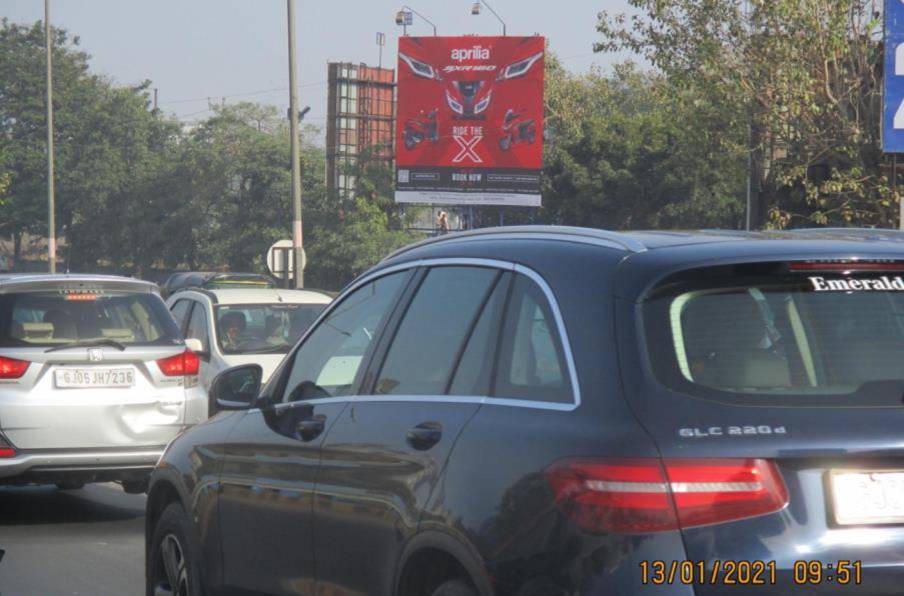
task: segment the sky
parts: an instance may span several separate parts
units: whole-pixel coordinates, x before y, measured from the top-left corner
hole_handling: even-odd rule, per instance
[[[158,90],[159,108],[189,123],[210,116],[209,101],[232,103],[250,101],[275,104],[284,110],[288,105],[288,65],[286,4],[284,0],[51,0],[51,23],[79,36],[81,49],[90,54],[92,71],[109,77],[119,84],[128,85],[150,79]],[[403,33],[393,20],[402,3],[391,0],[296,0],[297,59],[300,106],[312,106],[304,121],[324,127],[326,112],[326,63],[332,61],[378,64],[379,50],[375,40],[377,31],[387,34],[382,65],[395,68],[397,37]],[[596,65],[604,70],[625,57],[592,53],[592,45],[599,38],[595,28],[600,9],[616,13],[628,11],[627,0],[492,0],[491,5],[506,22],[508,34],[540,34],[549,37],[550,47],[570,70],[581,73]],[[410,6],[436,24],[439,35],[484,34],[501,34],[501,25],[485,7],[480,16],[471,16],[472,0],[410,0]],[[20,24],[44,20],[44,0],[0,0],[0,15]],[[409,35],[431,35],[433,29],[416,15]]]

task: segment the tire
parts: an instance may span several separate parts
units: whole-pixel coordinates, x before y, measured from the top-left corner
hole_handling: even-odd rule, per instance
[[[62,481],[56,483],[57,489],[62,491],[77,490],[81,489],[85,486],[85,482],[77,481]]]
[[[463,580],[457,579],[454,580],[446,581],[435,589],[431,594],[431,596],[477,596],[477,592],[473,589],[469,583]]]
[[[405,148],[409,151],[414,149],[420,141],[410,136],[405,136],[404,142]]]
[[[508,151],[511,147],[512,141],[511,136],[507,136],[500,139],[499,142],[500,149],[503,151]]]
[[[148,553],[146,581],[146,596],[169,594],[176,596],[202,596],[202,590],[197,565],[197,559],[193,556],[189,538],[191,530],[190,521],[185,511],[179,503],[171,503],[163,512],[155,525]],[[170,565],[165,564],[164,559],[169,561]],[[178,587],[172,590],[173,583]]]

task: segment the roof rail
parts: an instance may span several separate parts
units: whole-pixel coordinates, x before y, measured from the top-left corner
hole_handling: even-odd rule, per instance
[[[577,238],[604,240],[614,243],[630,252],[643,252],[648,249],[642,242],[623,233],[599,229],[565,226],[523,225],[525,226],[516,226],[491,227],[452,233],[426,239],[406,246],[396,250],[383,259],[384,261],[398,256],[415,249],[430,245],[447,241],[497,235],[531,235],[570,236]]]

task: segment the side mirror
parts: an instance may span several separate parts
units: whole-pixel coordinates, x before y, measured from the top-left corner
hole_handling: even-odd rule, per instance
[[[208,395],[211,406],[215,406],[216,411],[225,410],[238,410],[249,409],[259,394],[261,388],[262,374],[262,367],[257,364],[246,364],[227,369],[216,376],[211,383]],[[215,411],[211,407],[211,416]]]

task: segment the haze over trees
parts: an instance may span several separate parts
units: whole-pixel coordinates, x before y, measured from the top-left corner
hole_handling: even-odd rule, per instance
[[[754,227],[817,225],[895,225],[898,206],[878,144],[881,90],[881,23],[872,0],[749,0],[631,0],[637,18],[600,13],[598,51],[631,49],[638,57],[607,72],[570,73],[551,52],[547,60],[545,153],[542,209],[504,209],[505,223],[549,223],[610,228],[743,228],[748,171],[753,171]],[[149,81],[128,88],[92,72],[75,36],[54,29],[57,219],[63,269],[114,271],[152,277],[177,268],[263,270],[263,253],[274,240],[291,236],[290,162],[287,123],[276,107],[247,103],[215,106],[210,116],[188,127],[152,107]],[[386,166],[363,155],[352,173],[360,183],[354,197],[329,196],[324,180],[325,154],[310,128],[302,135],[303,193],[308,285],[337,289],[393,249],[417,238],[409,229],[412,209],[393,203],[393,174]],[[29,256],[22,240],[46,233],[44,39],[43,24],[21,25],[0,21],[0,239],[10,239],[17,260]],[[500,210],[487,207],[477,211],[477,225],[494,225]]]
[[[751,158],[754,202],[753,227],[780,227],[814,225],[896,226],[899,198],[890,190],[890,167],[880,150],[882,76],[881,3],[877,0],[708,0],[629,0],[635,16],[600,14],[598,51],[630,50],[642,56],[660,73],[670,91],[668,102],[691,123],[682,142],[745,164]]]
[[[127,88],[92,73],[77,38],[55,28],[54,70],[57,224],[63,243],[60,252],[61,268],[77,271],[108,270],[147,276],[178,268],[203,269],[264,270],[264,255],[271,242],[291,235],[290,159],[287,123],[276,107],[245,103],[215,107],[211,116],[189,127],[151,108],[150,82]],[[12,238],[16,262],[23,257],[22,239],[46,234],[46,130],[43,25],[22,26],[3,20],[0,26],[0,237]],[[302,151],[305,236],[309,260],[308,283],[336,289],[391,250],[412,240],[391,200],[391,173],[362,162],[363,181],[358,196],[343,200],[327,196],[324,178],[325,158],[323,147],[305,142]],[[311,139],[316,131],[308,130],[304,136]]]

